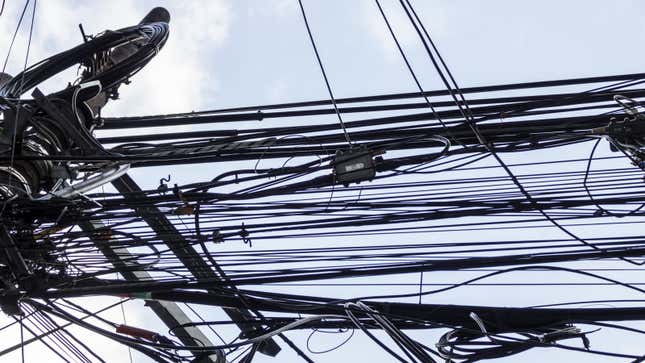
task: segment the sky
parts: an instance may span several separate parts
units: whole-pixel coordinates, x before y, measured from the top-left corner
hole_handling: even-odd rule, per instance
[[[106,29],[116,29],[137,23],[153,6],[165,6],[171,13],[171,34],[167,44],[157,57],[127,85],[120,89],[121,99],[108,105],[103,112],[105,116],[145,115],[204,110],[238,106],[328,98],[327,92],[310,46],[296,0],[182,1],[117,0],[103,1],[42,0],[38,2],[28,64],[76,45],[82,40],[77,24],[82,23],[86,33],[96,34]],[[621,0],[612,1],[588,0],[524,2],[508,0],[430,0],[413,2],[461,87],[481,85],[642,72],[643,60],[640,44],[645,40],[645,29],[642,24],[645,2]],[[314,36],[336,98],[411,91],[415,89],[373,1],[367,0],[303,0]],[[440,89],[441,85],[396,1],[382,0],[383,5],[425,89]],[[316,362],[359,361],[368,355],[372,363],[391,361],[388,356],[357,332],[348,345],[328,354],[313,356]],[[9,0],[0,19],[0,47],[6,55],[23,3]],[[18,34],[6,68],[8,73],[17,74],[24,66],[28,29],[24,26]],[[184,183],[216,174],[216,165],[212,170],[178,166],[172,170],[173,182]],[[138,168],[131,173],[143,187],[154,188],[169,170]],[[125,312],[131,322],[161,327],[140,303],[127,303]],[[540,351],[522,356],[525,363],[579,357],[565,352]],[[505,302],[513,297],[519,305],[534,294],[484,297],[488,292],[477,289],[482,295],[472,297],[472,301]],[[117,345],[96,346],[115,361],[126,361],[127,350]],[[46,84],[45,90],[55,90],[74,80],[74,69]],[[285,346],[277,359],[258,356],[257,362],[289,362],[298,360]],[[28,362],[50,357],[42,347],[26,350]],[[471,298],[466,295],[448,295],[445,300],[461,303]],[[630,340],[610,341],[602,344],[638,346]],[[415,334],[431,345],[436,335]],[[602,362],[611,360],[584,356],[586,362]],[[10,355],[0,361],[17,362],[18,355]],[[333,337],[319,340],[320,344],[333,344]],[[293,335],[303,345],[306,335]],[[111,317],[121,320],[121,311],[116,311]],[[88,304],[98,306],[104,302],[87,300]],[[135,362],[146,362],[145,358],[135,355]],[[135,132],[157,132],[157,128]],[[565,296],[568,291],[553,291]]]

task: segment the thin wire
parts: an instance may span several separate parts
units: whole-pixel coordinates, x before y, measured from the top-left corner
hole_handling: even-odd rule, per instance
[[[439,52],[409,0],[399,0],[408,17],[418,34],[423,43],[432,62],[455,102],[466,122],[470,127],[480,142],[493,156],[525,197],[546,219],[563,232],[585,245],[597,250],[604,252],[604,250],[597,247],[566,229],[540,208],[535,200],[519,181],[507,165],[483,137],[478,129],[477,125],[472,118],[472,114],[463,94]],[[438,57],[452,82],[463,104],[464,110],[461,104],[454,94],[452,89],[439,67],[423,37],[417,25],[413,19],[410,10],[413,14]],[[620,260],[639,266],[644,264],[620,256]],[[408,7],[405,6],[404,1],[406,2]]]
[[[352,143],[349,135],[346,129],[345,123],[343,121],[334,96],[328,79],[321,59],[318,52],[307,18],[304,7],[302,3],[302,0],[298,0],[302,15],[309,37],[314,52],[326,85],[330,98],[343,131],[346,142],[351,146]]]
[[[41,330],[41,335],[30,329],[26,324],[24,328],[27,332],[31,333],[34,337],[27,342],[39,341],[40,342],[49,349],[64,360],[68,361],[59,350],[54,349],[47,341],[43,340],[36,340],[36,337],[44,337],[42,333],[42,329],[38,325],[34,323],[35,327]],[[50,339],[55,346],[60,348],[60,346],[56,340]],[[18,318],[12,317],[17,322],[21,321]],[[21,348],[25,345],[22,344],[18,344],[18,347]],[[67,356],[69,354],[65,351],[64,351]],[[36,313],[35,309],[32,313]]]
[[[190,304],[184,304],[185,306],[203,322],[207,322],[206,321],[195,309],[190,306]],[[222,343],[226,344],[226,342],[220,334],[218,334],[216,330],[210,325],[206,326],[217,336]]]
[[[21,348],[21,355],[22,363],[25,363],[25,354],[24,335],[24,328],[23,315],[21,315],[20,318],[20,328]]]
[[[125,310],[123,302],[122,304],[121,302],[120,307],[121,311],[124,325],[127,325]],[[133,363],[132,347],[128,346],[128,350],[130,363]]]
[[[28,6],[31,0],[27,0],[23,8],[22,12],[11,40],[8,52],[3,65],[2,72],[4,73],[6,69],[11,52],[21,24],[25,14]],[[3,8],[4,6],[4,0],[3,2]]]
[[[306,347],[309,352],[315,354],[322,354],[330,352],[336,350],[340,348],[344,345],[349,342],[349,341],[354,335],[356,329],[346,329],[352,332],[341,342],[330,348],[322,350],[318,350],[314,351],[311,347],[311,339],[314,335],[316,333],[338,334],[342,334],[344,330],[340,329],[339,331],[325,331],[315,328],[314,328],[307,338],[306,343]]]
[[[24,81],[29,57],[34,25],[37,5],[37,0],[34,0],[34,3],[32,11],[32,15],[29,33],[28,40],[24,63],[23,70],[20,82],[19,95],[23,92]],[[12,169],[14,164],[15,158],[17,139],[17,133],[18,123],[21,108],[20,105],[20,99],[17,100],[16,107],[16,111],[13,130],[11,150],[10,159],[10,168]],[[19,26],[27,6],[30,0],[28,0],[26,4],[20,19]],[[9,180],[8,184],[10,185],[14,173],[9,173]],[[9,55],[8,54],[3,67],[3,73],[7,62]],[[17,31],[19,27],[15,30]],[[13,45],[13,39],[12,42]]]
[[[419,295],[418,304],[422,304],[422,289],[424,285],[423,281],[424,273],[422,270],[420,273],[420,280],[418,285],[419,287]]]
[[[375,0],[376,4],[389,31],[409,72],[415,83],[420,93],[424,99],[427,105],[439,123],[445,128],[447,128],[447,126],[444,122],[441,117],[436,111],[425,92],[425,91],[421,85],[419,80],[410,63],[400,43],[397,38],[391,25],[379,1],[380,0]],[[459,141],[455,139],[456,143]]]

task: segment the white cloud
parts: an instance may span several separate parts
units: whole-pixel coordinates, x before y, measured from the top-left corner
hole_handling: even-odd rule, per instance
[[[359,12],[360,20],[366,30],[382,48],[389,61],[400,61],[400,56],[399,51],[378,8],[373,1],[361,2],[361,8]],[[412,51],[420,49],[420,44],[418,36],[403,8],[399,5],[398,1],[380,1],[381,5],[389,23],[406,54]],[[434,36],[440,38],[448,33],[456,25],[447,23],[445,15],[446,9],[445,4],[437,3],[427,4],[422,2],[415,5],[415,10],[422,19],[427,30]],[[430,23],[427,18],[432,18]]]
[[[266,89],[266,100],[269,102],[280,102],[284,100],[290,93],[290,88],[288,82],[284,79],[275,79]]]
[[[375,4],[371,2],[362,3],[361,15],[360,19],[367,31],[382,48],[389,60],[400,60],[399,52],[383,18]],[[397,7],[388,7],[386,3],[382,3],[382,7],[393,30],[400,44],[404,47],[408,46],[417,39],[413,29],[409,24],[409,21],[403,11]]]
[[[250,2],[247,7],[247,15],[251,17],[255,16],[262,17],[268,17],[273,19],[280,18],[291,18],[300,11],[298,5],[297,0],[273,0],[269,6],[267,6],[266,2]]]
[[[232,8],[228,1],[210,1],[206,3],[191,2],[169,3],[168,7],[171,13],[171,34],[166,46],[152,62],[132,79],[132,84],[121,87],[122,100],[110,103],[105,110],[106,115],[128,115],[178,112],[201,108],[206,104],[203,95],[217,86],[212,76],[205,76],[214,73],[209,68],[208,51],[222,45],[228,38]],[[145,6],[140,1],[128,0],[105,2],[77,3],[54,1],[42,1],[38,3],[34,33],[30,50],[29,64],[79,44],[82,40],[77,24],[82,23],[87,34],[97,33],[106,29],[116,29],[137,23],[151,7]],[[15,43],[7,70],[14,75],[22,70],[31,14],[29,9]],[[0,45],[7,50],[22,5],[6,11],[0,24]],[[62,88],[76,77],[74,68],[40,87],[47,92]]]
[[[207,3],[182,2],[170,8],[171,14],[171,32],[168,42],[157,57],[143,70],[133,78],[132,84],[121,88],[122,100],[113,103],[106,108],[106,114],[118,116],[182,112],[204,108],[209,103],[204,96],[217,86],[213,77],[208,75],[213,73],[209,66],[209,58],[208,51],[222,45],[227,40],[230,26],[231,10],[230,3],[223,1],[212,1]]]

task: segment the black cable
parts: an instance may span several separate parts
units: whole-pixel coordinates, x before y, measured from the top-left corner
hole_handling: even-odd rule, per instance
[[[468,125],[477,136],[481,144],[484,145],[493,156],[526,198],[532,205],[537,206],[537,204],[533,198],[517,179],[509,168],[482,137],[478,130],[476,125],[473,120],[466,101],[451,73],[419,18],[409,0],[405,0],[407,4],[407,8],[402,0],[399,1],[419,36],[432,62],[459,109]],[[443,75],[420,31],[412,17],[411,11],[430,43],[433,49],[447,73],[464,105],[465,109],[463,111],[461,105],[451,90],[450,85]],[[602,250],[575,235],[566,229],[553,219],[542,209],[538,207],[536,209],[550,222],[564,233],[584,244],[594,249]],[[642,265],[642,264],[620,257],[626,262],[636,265]]]

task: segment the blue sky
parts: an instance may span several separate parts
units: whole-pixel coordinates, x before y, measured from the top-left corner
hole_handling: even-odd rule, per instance
[[[122,99],[109,105],[104,111],[107,116],[141,115],[191,111],[245,105],[327,98],[327,93],[307,37],[296,0],[184,1],[137,1],[133,0],[85,1],[42,0],[38,3],[30,63],[77,44],[81,38],[77,25],[82,22],[87,33],[133,25],[153,6],[166,6],[171,12],[171,36],[166,46],[152,63],[133,79],[132,84],[121,88]],[[643,72],[642,43],[645,39],[645,29],[642,25],[645,1],[551,1],[529,2],[493,0],[449,1],[415,1],[419,12],[460,85],[467,86],[638,72]],[[416,90],[372,1],[304,0],[311,27],[336,96],[344,97]],[[395,0],[382,0],[383,4],[425,88],[437,89],[442,87]],[[371,363],[391,361],[386,355],[358,333],[347,346],[335,352],[314,357],[317,362],[360,361],[368,356]],[[535,292],[497,296],[486,290],[475,290],[482,295],[470,296],[465,292],[440,298],[457,303],[500,303],[515,299],[518,304],[535,297]],[[8,1],[0,22],[0,49],[6,49],[23,3]],[[173,168],[173,182],[180,183],[209,178],[215,171],[190,167]],[[27,32],[25,27],[17,38],[8,69],[14,75],[22,68]],[[570,353],[539,351],[523,355],[523,362],[564,361]],[[167,170],[136,170],[132,173],[144,186],[154,187]],[[138,303],[125,305],[134,322],[156,325]],[[258,357],[257,362],[298,361],[286,346],[278,359]],[[73,71],[47,85],[53,90],[73,79]],[[108,346],[114,361],[124,361],[124,348]],[[603,344],[619,346],[637,344],[626,340],[605,340]],[[437,340],[435,334],[415,333],[431,345]],[[32,349],[29,353],[34,362],[44,352]],[[573,292],[554,289],[550,294],[566,296]],[[294,335],[302,345],[307,335]],[[585,361],[612,361],[589,357]],[[516,356],[503,361],[516,361]]]

